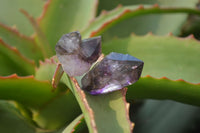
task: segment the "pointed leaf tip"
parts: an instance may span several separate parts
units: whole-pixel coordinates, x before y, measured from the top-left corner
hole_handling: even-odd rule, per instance
[[[52,84],[54,88],[58,88],[57,87],[64,72],[62,68],[61,64],[58,64],[56,68],[56,70],[52,79]]]

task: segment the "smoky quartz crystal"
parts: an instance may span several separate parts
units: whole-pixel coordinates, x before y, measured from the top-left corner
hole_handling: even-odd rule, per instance
[[[67,34],[63,35],[60,39],[56,45],[55,50],[56,50],[56,54],[59,60],[62,65],[64,71],[70,76],[80,76],[87,72],[90,68],[93,63],[98,59],[101,54],[101,38],[100,36],[87,39],[81,40],[81,36],[79,32],[77,31]]]
[[[82,87],[83,90],[93,95],[96,95],[103,94],[118,90],[123,88],[124,87],[134,83],[139,79],[143,68],[143,61],[140,60],[130,55],[126,54],[115,53],[113,52],[108,55],[100,62],[96,64],[95,65],[90,71],[85,74],[81,81]]]

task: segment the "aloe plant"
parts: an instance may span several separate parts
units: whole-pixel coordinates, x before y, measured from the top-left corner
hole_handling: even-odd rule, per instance
[[[190,14],[199,18],[200,12],[196,6],[198,0],[167,1],[151,0],[118,1],[94,0],[50,0],[46,1],[34,0],[25,1],[19,0],[14,3],[10,0],[0,0],[0,57],[1,61],[0,72],[0,131],[8,133],[22,132],[31,133],[48,133],[89,132],[93,133],[120,132],[132,132],[135,121],[136,128],[135,133],[149,132],[143,128],[137,127],[137,120],[145,121],[145,116],[150,116],[153,112],[148,112],[147,106],[156,107],[154,111],[162,107],[147,101],[135,115],[134,110],[129,109],[129,105],[134,106],[134,101],[139,99],[172,100],[186,104],[177,104],[173,115],[179,114],[181,109],[189,109],[192,113],[183,113],[184,119],[179,121],[174,131],[181,132],[185,130],[185,126],[195,118],[192,114],[198,110],[200,105],[200,65],[199,61],[200,53],[200,42],[191,35],[184,38],[178,36],[191,33],[199,24],[193,26],[187,26],[189,19],[186,17]],[[136,83],[125,88],[105,95],[93,96],[83,91],[76,79],[62,72],[59,62],[55,54],[55,46],[60,37],[64,34],[79,30],[83,38],[93,37],[98,35],[102,36],[102,51],[105,56],[111,52],[116,52],[133,55],[143,60],[145,64],[141,79]],[[151,132],[158,132],[165,126],[158,126],[153,123],[139,123],[138,124],[147,128],[151,127]],[[163,111],[153,119],[156,124]],[[187,106],[187,103],[198,107]],[[173,117],[169,117],[169,121],[173,121]]]

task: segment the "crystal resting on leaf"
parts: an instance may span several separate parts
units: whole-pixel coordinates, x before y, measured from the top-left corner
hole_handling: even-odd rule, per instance
[[[136,82],[140,77],[143,67],[144,62],[130,55],[126,54],[126,55],[112,52],[108,55],[100,62],[95,65],[89,72],[85,74],[81,81],[82,87],[83,90],[93,95],[96,95],[108,93],[114,91],[121,89],[126,86],[130,85]]]
[[[100,36],[92,38],[81,40],[81,36],[79,32],[77,30],[76,32],[72,32],[68,34],[63,35],[60,39],[56,45],[55,50],[56,50],[56,54],[65,72],[70,76],[80,76],[87,72],[90,68],[93,63],[98,59],[101,54],[101,38]]]

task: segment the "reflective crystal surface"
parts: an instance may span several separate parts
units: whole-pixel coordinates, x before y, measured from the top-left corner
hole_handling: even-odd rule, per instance
[[[82,42],[81,47],[82,49],[80,54],[82,54],[83,58],[84,56],[86,61],[87,59],[87,61],[92,63],[96,61],[100,55],[101,53],[101,37],[99,36],[97,37],[90,38],[88,39],[84,39]],[[96,56],[97,55],[99,56]]]
[[[68,34],[63,35],[60,39],[56,45],[55,50],[56,50],[56,54],[65,72],[70,76],[80,76],[87,72],[90,68],[93,63],[98,59],[101,54],[101,36],[82,40],[81,41],[81,36],[79,32],[77,30],[76,32],[72,32]]]
[[[139,79],[143,68],[143,61],[140,60],[130,55],[126,54],[127,55],[116,53],[112,53],[107,56],[100,62],[95,65],[89,72],[85,74],[81,81],[82,87],[82,89],[93,95],[103,94],[118,90],[123,88],[124,87],[134,83]]]

